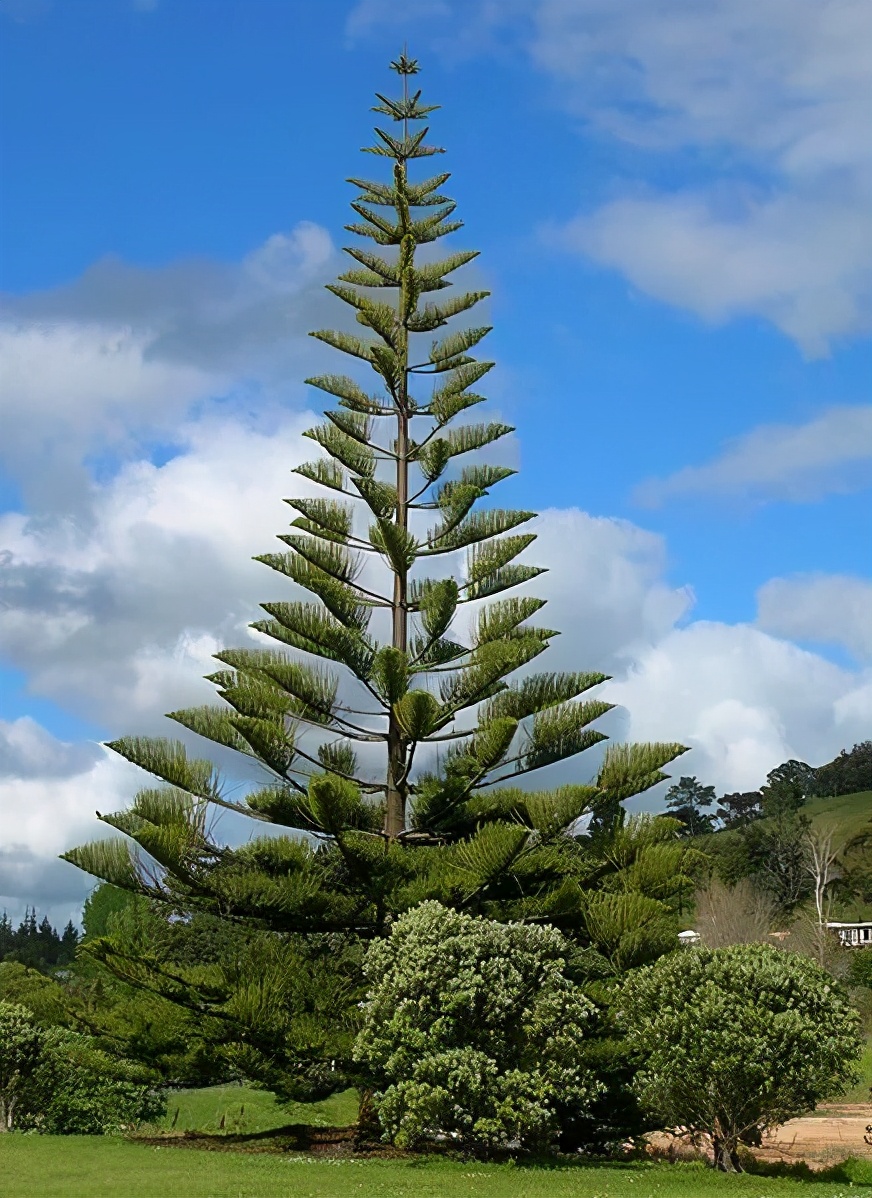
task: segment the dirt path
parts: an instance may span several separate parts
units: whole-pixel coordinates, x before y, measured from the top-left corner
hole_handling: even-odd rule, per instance
[[[865,1141],[866,1134],[872,1140],[872,1132],[866,1131],[872,1124],[872,1105],[846,1106],[830,1105],[820,1108],[819,1113],[789,1121],[765,1138],[762,1147],[754,1152],[763,1160],[806,1161],[810,1164],[828,1165],[852,1156],[872,1159],[872,1145]]]

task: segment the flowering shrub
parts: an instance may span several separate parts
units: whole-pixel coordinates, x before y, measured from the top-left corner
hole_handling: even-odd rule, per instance
[[[398,920],[387,938],[370,946],[364,968],[371,987],[355,1052],[381,1084],[374,1098],[385,1139],[409,1147],[428,1140],[449,1139],[478,1150],[541,1148],[554,1140],[564,1114],[583,1112],[601,1088],[582,1062],[585,1029],[594,1007],[563,972],[568,945],[556,929],[517,923],[502,924],[451,911],[434,902],[425,902]]]

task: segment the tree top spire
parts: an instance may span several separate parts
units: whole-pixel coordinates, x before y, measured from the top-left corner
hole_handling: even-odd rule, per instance
[[[399,55],[397,60],[390,62],[390,68],[394,70],[399,74],[405,76],[419,73],[420,69],[418,60],[412,59],[407,56],[406,47],[404,46],[403,52]]]

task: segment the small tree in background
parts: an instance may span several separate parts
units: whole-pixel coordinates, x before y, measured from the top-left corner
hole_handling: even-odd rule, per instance
[[[715,800],[715,788],[711,786],[703,786],[695,776],[681,778],[666,791],[666,808],[668,813],[683,824],[683,835],[688,836],[704,835],[712,831],[715,818],[713,814],[707,813],[703,810],[712,806]]]
[[[778,912],[777,905],[768,893],[755,886],[750,878],[744,877],[732,884],[727,884],[713,876],[695,895],[696,916],[694,925],[706,947],[717,948],[750,943],[766,943],[770,932],[775,928]]]
[[[862,1046],[858,1016],[832,976],[811,960],[764,945],[743,945],[714,950],[692,949],[672,954],[628,975],[622,990],[622,1019],[629,1042],[639,1054],[641,1067],[633,1083],[643,1105],[670,1127],[680,1126],[711,1137],[716,1168],[727,1171],[740,1169],[739,1144],[758,1144],[763,1131],[812,1110],[819,1101],[839,1094],[856,1080],[856,1065]]]
[[[519,531],[535,513],[492,506],[490,491],[513,473],[479,453],[513,431],[501,422],[472,423],[469,413],[485,401],[474,389],[494,364],[472,356],[488,326],[445,327],[485,299],[484,290],[445,297],[452,275],[477,255],[466,250],[435,260],[428,247],[462,226],[442,188],[449,174],[414,180],[409,166],[441,152],[418,126],[432,110],[407,86],[418,65],[403,54],[392,66],[404,83],[400,99],[379,98],[375,110],[396,124],[364,151],[391,165],[387,181],[355,179],[357,223],[348,226],[365,244],[347,248],[353,266],[329,287],[367,335],[325,329],[312,334],[351,362],[356,375],[325,373],[307,381],[337,402],[307,434],[320,455],[295,469],[317,495],[287,500],[296,514],[278,552],[260,556],[291,591],[266,603],[252,643],[215,654],[221,668],[210,677],[223,703],[173,712],[170,717],[259,774],[260,785],[236,802],[212,761],[191,756],[183,742],[128,736],[110,746],[160,780],[139,793],[128,811],[100,817],[126,836],[75,849],[64,856],[99,878],[188,914],[197,910],[273,934],[364,939],[383,936],[396,916],[426,898],[500,919],[537,918],[583,936],[585,903],[578,845],[567,833],[583,813],[615,806],[663,780],[662,767],[685,750],[678,744],[626,745],[607,748],[593,782],[523,790],[530,775],[604,741],[595,724],[611,705],[587,694],[606,678],[597,672],[527,672],[556,633],[532,621],[544,605],[525,588],[542,570],[518,561],[536,535]],[[300,951],[272,962],[254,983],[211,992],[190,975],[170,977],[153,956],[117,953],[108,940],[90,949],[121,975],[217,1017],[234,1019],[247,1048],[247,1067],[267,1070],[279,1053],[280,1032],[264,1027],[264,1015],[294,991],[286,972],[303,968]],[[223,807],[286,831],[232,849],[213,840],[208,811]],[[280,1051],[304,1078],[338,1055],[302,1034]]]
[[[761,805],[762,797],[760,790],[750,792],[735,792],[723,795],[718,801],[719,805],[716,811],[716,816],[726,829],[738,829],[760,817],[762,813]]]
[[[446,1137],[472,1149],[514,1148],[526,1150],[548,1146],[565,1122],[585,1113],[600,1087],[586,1067],[584,1039],[594,1007],[564,974],[571,947],[554,928],[475,919],[432,902],[423,904],[397,921],[388,938],[370,947],[364,968],[370,987],[356,1050],[359,1059],[382,1080],[383,1088],[376,1096],[378,1116],[386,1139],[407,1147]]]

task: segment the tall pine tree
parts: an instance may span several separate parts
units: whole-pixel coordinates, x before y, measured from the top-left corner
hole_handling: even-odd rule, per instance
[[[608,811],[663,779],[662,767],[685,750],[675,743],[607,747],[594,782],[525,789],[527,776],[604,741],[595,724],[611,705],[589,694],[606,676],[595,672],[529,672],[556,632],[533,621],[544,605],[525,586],[543,570],[519,560],[536,535],[523,529],[535,514],[493,506],[490,491],[513,473],[479,452],[513,432],[504,422],[474,422],[470,412],[485,400],[475,389],[494,364],[472,355],[490,328],[465,321],[447,332],[449,321],[473,310],[489,293],[479,290],[448,296],[452,275],[478,255],[462,250],[437,259],[428,247],[462,226],[442,189],[449,174],[413,179],[412,164],[443,152],[426,142],[428,107],[409,85],[419,66],[404,54],[391,64],[404,85],[399,99],[380,96],[374,110],[394,123],[363,151],[392,166],[386,182],[355,178],[352,265],[329,290],[353,312],[361,333],[320,329],[312,335],[347,358],[352,374],[325,374],[306,380],[335,403],[306,435],[320,452],[295,472],[317,486],[318,496],[286,500],[296,514],[279,551],[257,558],[290,583],[289,597],[265,603],[251,644],[217,653],[220,704],[172,712],[170,719],[260,768],[263,785],[234,801],[211,760],[191,756],[183,741],[127,736],[110,746],[163,783],[140,791],[129,810],[99,818],[125,835],[73,850],[64,856],[99,878],[186,911],[205,911],[274,933],[381,935],[393,917],[425,897],[499,918],[545,918],[581,936],[584,897],[576,841],[566,833],[585,812]],[[285,830],[234,849],[214,842],[206,814],[217,805]]]

